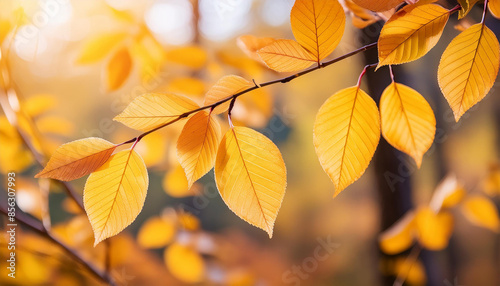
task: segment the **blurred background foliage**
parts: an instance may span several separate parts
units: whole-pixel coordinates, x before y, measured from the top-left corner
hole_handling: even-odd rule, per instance
[[[300,285],[370,285],[384,285],[387,277],[393,280],[402,275],[410,285],[421,285],[433,280],[429,265],[440,271],[438,285],[498,285],[500,281],[500,242],[496,210],[499,206],[500,182],[499,156],[500,90],[497,83],[486,98],[457,124],[437,85],[436,72],[440,54],[458,32],[454,28],[456,20],[451,21],[438,45],[421,60],[405,65],[405,83],[421,92],[433,108],[438,124],[435,144],[426,155],[420,170],[407,156],[395,151],[389,155],[398,162],[399,178],[411,183],[410,199],[413,210],[422,210],[431,200],[438,184],[450,172],[467,196],[478,195],[496,204],[491,213],[470,216],[457,205],[445,211],[454,219],[437,228],[450,227],[449,238],[429,257],[411,259],[412,251],[403,249],[394,255],[380,257],[379,242],[383,231],[381,198],[375,182],[377,177],[391,184],[386,171],[372,165],[362,178],[333,201],[333,186],[319,165],[312,142],[312,127],[316,112],[325,99],[338,90],[355,84],[364,63],[363,56],[353,57],[289,83],[276,85],[247,94],[239,98],[233,112],[235,124],[254,127],[275,142],[281,150],[288,170],[288,188],[277,220],[273,239],[241,220],[228,209],[219,196],[211,172],[190,189],[176,158],[175,145],[182,122],[146,137],[136,149],[144,158],[150,172],[150,184],[144,209],[134,223],[123,233],[110,239],[111,273],[119,285]],[[42,220],[48,195],[52,230],[65,242],[101,268],[104,263],[105,245],[92,248],[93,236],[88,220],[62,191],[60,184],[32,178],[41,169],[24,143],[26,138],[45,159],[59,144],[86,137],[101,137],[116,143],[133,138],[138,133],[111,120],[134,98],[142,93],[169,91],[189,96],[201,104],[208,88],[224,75],[234,74],[260,82],[281,77],[238,49],[236,38],[244,34],[293,39],[288,17],[294,0],[211,0],[85,1],[67,0],[21,1],[0,0],[0,40],[3,70],[2,79],[4,90],[12,89],[16,94],[3,94],[17,116],[18,126],[27,136],[24,140],[3,112],[0,119],[0,140],[1,202],[6,202],[6,172],[17,172],[17,202],[22,211]],[[18,230],[18,279],[8,279],[6,273],[6,237],[1,236],[0,280],[2,285],[94,285],[100,283],[56,246],[33,233]],[[365,35],[377,33],[378,24],[366,28],[364,34],[348,23],[342,42],[331,57],[339,56],[369,42]],[[337,246],[323,259],[314,256],[323,241],[333,241]],[[478,6],[465,21],[480,20],[481,10]],[[83,190],[85,179],[71,182],[77,191]],[[492,19],[488,26],[498,33],[499,23]],[[227,120],[222,115],[223,127],[227,129]],[[377,72],[389,76],[386,68]],[[405,208],[394,204],[394,210]],[[436,239],[432,230],[429,239]]]

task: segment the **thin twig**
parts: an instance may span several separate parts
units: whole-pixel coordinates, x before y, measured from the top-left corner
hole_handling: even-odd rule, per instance
[[[67,246],[61,241],[44,228],[43,224],[38,221],[27,216],[20,210],[16,210],[16,221],[42,236],[53,242],[71,256],[73,259],[79,263],[87,270],[100,280],[111,285],[115,285],[115,283],[111,276],[107,273],[99,270],[91,263],[78,254],[77,252]],[[0,206],[0,213],[1,213],[7,216],[8,213],[4,206]]]
[[[147,135],[172,124],[182,119],[187,117],[192,114],[206,109],[213,109],[218,106],[228,101],[233,101],[240,96],[254,90],[264,87],[280,83],[286,83],[314,71],[328,66],[343,60],[360,53],[376,47],[378,42],[376,42],[369,44],[350,52],[326,62],[321,63],[313,67],[293,75],[260,84],[258,84],[254,81],[255,86],[249,88],[220,100],[212,104],[208,105],[183,113],[179,115],[174,119],[170,121],[143,133],[137,137],[131,139],[116,145],[119,146],[132,143],[140,140]]]

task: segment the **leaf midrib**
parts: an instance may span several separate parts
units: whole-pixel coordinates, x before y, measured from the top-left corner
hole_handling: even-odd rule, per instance
[[[256,198],[257,198],[257,202],[260,210],[261,210],[262,216],[267,227],[268,228],[269,228],[269,224],[266,218],[263,208],[261,204],[251,177],[245,162],[245,160],[241,151],[241,150],[234,128],[231,129],[231,130],[235,138],[235,140],[237,147],[239,153],[245,170],[249,179],[252,189]]]
[[[110,210],[106,218],[106,220],[104,224],[103,223],[103,228],[101,232],[100,236],[102,236],[102,234],[107,227],[107,223],[108,223],[110,217],[117,199],[123,180],[124,177],[129,164],[129,161],[131,156],[134,151],[132,150],[131,149],[126,160],[125,165],[119,183],[117,186],[116,194],[115,195],[111,205]]]

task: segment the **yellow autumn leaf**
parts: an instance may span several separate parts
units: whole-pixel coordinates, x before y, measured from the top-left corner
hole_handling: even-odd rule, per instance
[[[193,183],[207,173],[214,166],[216,157],[217,149],[221,136],[221,130],[219,122],[210,114],[205,111],[200,111],[188,120],[181,133],[177,142],[177,156],[181,165],[184,169],[188,182],[188,189],[192,187]]]
[[[353,2],[362,7],[372,11],[381,12],[389,10],[396,7],[400,4],[404,2],[404,0],[353,0]]]
[[[207,53],[201,47],[195,46],[186,46],[184,47],[176,48],[168,51],[164,54],[167,61],[195,69],[200,69],[206,64],[207,60]]]
[[[92,226],[94,232],[95,240],[94,246],[103,240],[117,234],[133,222],[143,207],[148,186],[148,176],[146,167],[140,155],[135,150],[123,150],[110,157],[107,162],[89,176],[85,185],[83,197],[85,210]]]
[[[315,148],[321,165],[336,187],[334,197],[349,185],[361,177],[368,166],[379,142],[380,136],[380,121],[377,106],[371,97],[358,87],[354,86],[340,91],[329,98],[321,107],[316,117],[313,131]]]
[[[309,67],[313,64],[317,62],[316,58],[309,52],[303,48],[300,44],[293,40],[276,40],[275,42],[259,50],[257,53],[268,67],[279,72],[292,72],[302,70]]]
[[[414,225],[413,220],[414,222],[415,212],[408,212],[399,220],[392,226],[387,230],[382,233],[379,238],[379,244],[382,251],[388,254],[396,254],[408,249],[413,243],[414,239],[414,235],[413,231]]]
[[[52,156],[44,169],[35,176],[37,178],[51,178],[63,181],[68,181],[76,179],[91,173],[104,164],[112,154],[116,148],[116,145],[103,139],[91,137],[92,138],[81,139],[64,144],[57,149]]]
[[[183,94],[192,97],[202,97],[205,93],[205,84],[202,80],[192,77],[180,77],[173,79],[169,82],[168,87],[168,91],[174,93]]]
[[[41,133],[44,134],[48,133],[63,136],[67,136],[74,131],[75,127],[72,122],[64,118],[56,116],[45,116],[36,120],[36,125]]]
[[[4,40],[10,32],[11,31],[13,26],[11,22],[9,20],[5,19],[0,19],[0,45],[2,44]]]
[[[148,82],[154,79],[158,75],[161,66],[165,58],[165,52],[160,44],[155,40],[153,36],[149,35],[144,37],[139,41],[134,41],[130,48],[130,52],[132,56],[132,58],[136,59],[140,76],[143,82]]]
[[[276,40],[275,38],[267,37],[258,37],[251,35],[243,35],[237,38],[237,43],[238,47],[250,57],[257,60],[261,59],[257,56],[257,51],[271,44]]]
[[[106,86],[108,91],[114,91],[121,87],[128,77],[131,72],[132,68],[132,59],[128,49],[125,46],[116,52],[112,57],[107,65],[106,72]]]
[[[273,115],[273,97],[267,90],[260,88],[252,91],[239,98],[235,103],[232,116],[232,120],[235,122],[240,122],[247,126],[257,128],[265,128],[269,120]]]
[[[84,46],[81,52],[77,61],[78,64],[89,64],[94,63],[104,58],[118,45],[127,37],[127,33],[117,32],[119,33],[114,32],[112,33],[107,33],[99,35],[89,40]]]
[[[14,171],[19,172],[23,170],[29,166],[33,161],[33,157],[30,151],[23,146],[23,142],[17,131],[14,127],[10,125],[9,121],[4,117],[0,117],[0,144],[2,147],[0,154],[0,173],[6,173]]]
[[[174,243],[167,248],[164,253],[164,260],[167,267],[171,274],[176,278],[185,283],[193,284],[202,282],[205,278],[206,273],[205,267],[205,263],[201,255],[191,248],[191,247],[177,243]]]
[[[158,132],[153,132],[147,136],[142,138],[140,142],[136,145],[134,149],[139,153],[140,153],[147,167],[151,167],[161,165],[165,160],[165,156],[169,149],[164,147],[169,144],[169,139],[166,134]]]
[[[243,55],[242,55],[227,50],[216,52],[218,63],[214,61],[209,64],[207,68],[211,75],[215,78],[221,77],[225,73],[222,68],[222,64],[232,67],[238,70],[252,78],[262,78],[263,73],[265,69],[260,63]]]
[[[422,207],[417,210],[415,218],[415,224],[418,241],[425,249],[432,250],[442,250],[447,246],[453,230],[453,216],[447,212],[442,212],[436,213],[428,207]]]
[[[492,164],[489,168],[488,174],[483,183],[484,187],[484,191],[488,194],[492,196],[499,195],[500,193],[500,165],[498,164]]]
[[[470,27],[453,39],[442,55],[438,69],[438,81],[440,88],[453,111],[456,122],[469,109],[485,97],[493,85],[497,76],[500,60],[500,45],[494,33],[487,27],[483,24],[479,23]]]
[[[25,112],[30,116],[34,118],[39,116],[54,108],[56,105],[56,100],[53,95],[45,94],[37,94],[39,95],[32,96],[26,99],[25,101],[21,102],[21,109]]]
[[[488,3],[488,7],[491,13],[495,18],[500,19],[500,0],[490,0]],[[0,41],[1,43],[1,39]]]
[[[366,20],[357,16],[353,15],[352,20],[352,25],[359,29],[363,29],[377,22],[379,20],[375,19],[372,19]]]
[[[253,83],[241,77],[234,75],[229,75],[223,77],[217,81],[217,83],[210,88],[205,97],[204,102],[204,106],[210,105],[215,103],[247,89],[255,86]],[[228,110],[230,103],[230,99],[224,103],[216,107],[211,113],[219,114],[224,112]]]
[[[189,98],[171,93],[147,93],[136,98],[131,102],[123,112],[114,118],[114,120],[120,122],[129,127],[137,130],[146,131],[167,123],[175,119],[180,115],[186,112],[199,108],[199,106]]]
[[[436,122],[434,114],[430,106],[422,95],[413,89],[405,85],[393,82],[384,91],[380,100],[381,127],[383,136],[393,147],[410,155],[415,161],[420,169],[423,155],[431,146],[434,138],[436,127]]]
[[[374,13],[369,10],[358,5],[351,0],[345,0],[345,4],[346,6],[353,15],[359,18],[366,20],[372,20],[377,18]]]
[[[497,209],[495,205],[492,201],[487,198],[482,196],[475,195],[469,197],[465,199],[461,208],[465,216],[474,224],[483,227],[487,228],[495,232],[499,232],[500,223],[499,216]]]
[[[166,174],[162,182],[162,186],[165,192],[170,196],[177,198],[181,198],[189,196],[193,196],[196,195],[196,183],[192,188],[188,188],[188,182],[184,171],[181,165],[177,165],[169,170]]]
[[[185,230],[192,231],[196,231],[200,229],[200,220],[195,216],[187,212],[182,211],[177,214],[179,225]]]
[[[389,19],[383,27],[379,39],[378,44],[379,62],[378,67],[391,64],[400,64],[413,61],[423,56],[436,45],[440,38],[444,28],[449,18],[449,11],[438,5],[431,4],[425,5],[409,5],[400,10]]]
[[[290,17],[292,31],[298,43],[312,54],[318,63],[332,53],[339,43],[343,35],[345,27],[345,14],[342,5],[336,0],[325,1],[323,0],[296,0],[292,8]]]
[[[404,281],[408,283],[408,285],[426,285],[427,279],[426,275],[425,268],[421,261],[417,260],[417,261],[403,257],[404,258],[397,258],[394,265],[394,273],[398,277],[404,278]]]
[[[458,15],[458,19],[462,19],[463,18],[471,11],[473,7],[479,0],[458,0],[456,1],[460,4],[461,8],[459,11]]]
[[[173,239],[176,233],[176,227],[174,222],[164,219],[160,217],[153,217],[144,222],[138,233],[137,240],[139,245],[145,248],[160,248],[164,247],[170,243]]]
[[[456,205],[462,201],[466,193],[462,186],[458,181],[456,175],[448,175],[445,179],[441,181],[434,192],[429,206],[434,212],[438,212],[443,209],[450,208]]]
[[[263,135],[249,128],[243,127],[234,127],[227,131],[219,146],[215,166],[215,178],[218,189],[224,201],[232,211],[245,221],[266,231],[272,237],[274,224],[285,193],[286,183],[286,168],[280,152],[273,142]]]

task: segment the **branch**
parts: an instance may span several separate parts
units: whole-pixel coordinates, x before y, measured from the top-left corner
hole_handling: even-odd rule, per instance
[[[111,276],[106,273],[99,270],[93,264],[86,260],[76,252],[67,246],[61,241],[56,237],[46,230],[43,225],[38,221],[33,219],[25,214],[19,210],[17,210],[15,219],[20,223],[35,232],[51,241],[64,250],[70,256],[98,279],[102,281],[111,285],[115,285],[114,281]],[[4,206],[0,206],[0,212],[7,216],[8,213]]]
[[[212,109],[230,100],[234,102],[238,97],[251,91],[264,87],[280,83],[286,83],[314,71],[328,66],[348,58],[357,54],[368,50],[376,47],[378,42],[373,43],[369,44],[343,55],[333,59],[329,61],[323,62],[316,66],[300,72],[296,74],[279,79],[271,81],[266,82],[261,84],[255,84],[255,86],[246,89],[233,95],[227,97],[216,102],[212,104],[201,107],[184,113],[179,115],[174,119],[168,122],[148,131],[143,133],[136,137],[124,142],[117,145],[118,146],[140,141],[145,136],[156,131],[172,124],[182,119],[187,117],[192,114],[206,109]]]
[[[31,153],[40,166],[44,167],[46,158],[46,154],[41,154],[34,146],[29,138],[25,133],[20,127],[18,123],[18,116],[11,106],[8,100],[9,93],[7,87],[3,87],[1,91],[0,98],[0,105],[2,109],[5,114],[7,119],[12,126],[15,127],[23,143],[28,149]],[[73,187],[69,183],[61,181],[53,180],[62,185],[64,190],[71,199],[76,202],[80,209],[84,212],[85,210],[82,202]],[[25,116],[30,123],[31,128],[37,133],[39,133],[34,123],[31,118]],[[17,100],[17,95],[13,89],[11,95],[16,97]],[[1,55],[0,58],[1,61]]]

